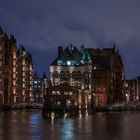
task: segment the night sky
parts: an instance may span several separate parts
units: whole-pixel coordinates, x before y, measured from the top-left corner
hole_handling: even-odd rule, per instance
[[[14,35],[19,43],[23,44],[26,49],[32,53],[34,64],[34,69],[38,71],[41,75],[44,71],[49,75],[49,66],[57,54],[57,46],[61,45],[66,46],[72,44],[79,47],[83,44],[87,47],[97,48],[112,47],[115,41],[117,49],[119,49],[122,56],[125,68],[126,76],[128,78],[132,78],[136,76],[140,75],[140,0],[0,0],[0,24],[5,31]]]

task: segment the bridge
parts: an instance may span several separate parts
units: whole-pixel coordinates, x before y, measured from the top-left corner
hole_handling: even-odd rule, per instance
[[[42,109],[43,107],[43,103],[39,103],[29,102],[25,102],[21,103],[17,103],[10,106],[12,110],[13,109]]]

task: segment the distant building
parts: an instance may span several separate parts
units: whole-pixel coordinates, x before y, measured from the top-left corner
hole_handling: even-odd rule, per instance
[[[133,102],[138,101],[140,101],[140,77],[139,76],[133,79],[127,80],[125,86],[125,92],[126,100],[129,101],[135,101]]]
[[[58,55],[57,57],[50,66],[50,74],[52,86],[52,89],[55,89],[55,91],[51,91],[52,93],[50,101],[51,100],[55,100],[56,101],[52,103],[59,104],[61,104],[60,99],[58,95],[64,96],[66,98],[63,98],[63,102],[67,103],[68,102],[73,104],[71,105],[79,105],[79,107],[84,104],[85,108],[92,106],[104,106],[108,104],[111,104],[115,102],[120,102],[124,100],[124,96],[122,91],[123,87],[124,72],[122,60],[118,50],[115,49],[115,46],[112,48],[97,49],[89,48],[84,48],[84,46],[82,46],[80,51],[74,46],[70,45],[63,50],[62,46],[58,47]],[[73,93],[69,99],[63,92],[63,91],[56,91],[56,90],[59,85],[61,85],[60,88],[62,88],[62,85],[72,87],[79,89],[79,93],[77,90],[77,98],[72,98]],[[82,99],[81,101],[81,93],[84,93]],[[56,94],[57,96],[59,98],[56,98]],[[65,93],[67,91],[65,90],[64,90]]]
[[[11,104],[15,103],[20,102],[30,101],[32,94],[32,71],[33,69],[32,58],[31,54],[27,53],[26,52],[24,48],[22,46],[18,51],[16,40],[11,34],[10,39],[5,32],[0,28],[0,104]]]
[[[48,84],[48,79],[45,73],[44,73],[42,77],[40,77],[40,75],[36,72],[34,72],[33,77],[33,100],[34,102],[43,103],[44,101],[44,96],[46,93],[46,89],[47,89],[49,85],[48,86],[49,82]]]

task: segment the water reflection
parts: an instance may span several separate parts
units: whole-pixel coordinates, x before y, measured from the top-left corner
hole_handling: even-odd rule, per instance
[[[62,119],[60,130],[61,135],[60,133],[60,139],[64,140],[68,139],[66,140],[73,140],[74,138],[74,120],[70,119]]]
[[[40,130],[41,126],[41,115],[39,114],[33,114],[30,118],[30,123],[29,121],[31,130],[31,135],[33,140],[41,140],[41,136],[39,135],[41,132],[41,128]]]
[[[67,118],[57,119],[54,118],[53,120],[49,119],[43,119],[41,115],[41,111],[14,111],[10,112],[1,112],[0,115],[0,140],[93,140],[91,139],[98,140],[110,140],[108,139],[115,140],[130,140],[134,139],[135,140],[139,140],[140,138],[140,132],[139,134],[140,126],[140,113],[99,113],[95,114],[92,116],[88,115],[84,117]]]

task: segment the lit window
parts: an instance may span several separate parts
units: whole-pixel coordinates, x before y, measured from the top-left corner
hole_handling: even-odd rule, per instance
[[[57,91],[57,94],[60,95],[61,94],[60,91]]]
[[[73,95],[73,92],[69,92],[69,95]]]
[[[58,60],[57,63],[58,65],[62,65],[62,61],[60,60]]]
[[[71,102],[70,100],[67,100],[67,104],[68,106],[72,103]]]
[[[77,87],[80,88],[81,88],[81,83],[77,83]]]
[[[67,61],[67,65],[71,65],[71,61]]]
[[[0,59],[2,59],[2,54],[0,54]]]
[[[84,60],[81,60],[81,63],[84,64]]]
[[[3,47],[1,46],[3,45],[0,45],[0,49],[1,51]]]
[[[37,84],[37,81],[34,81],[34,84]]]
[[[64,92],[64,95],[68,95],[68,92]]]
[[[61,105],[61,102],[59,101],[57,101],[57,105]]]
[[[75,65],[75,61],[71,61],[72,65]]]
[[[13,55],[13,59],[16,59],[16,52],[14,52]]]
[[[3,94],[3,92],[4,91],[0,90],[0,94]]]

